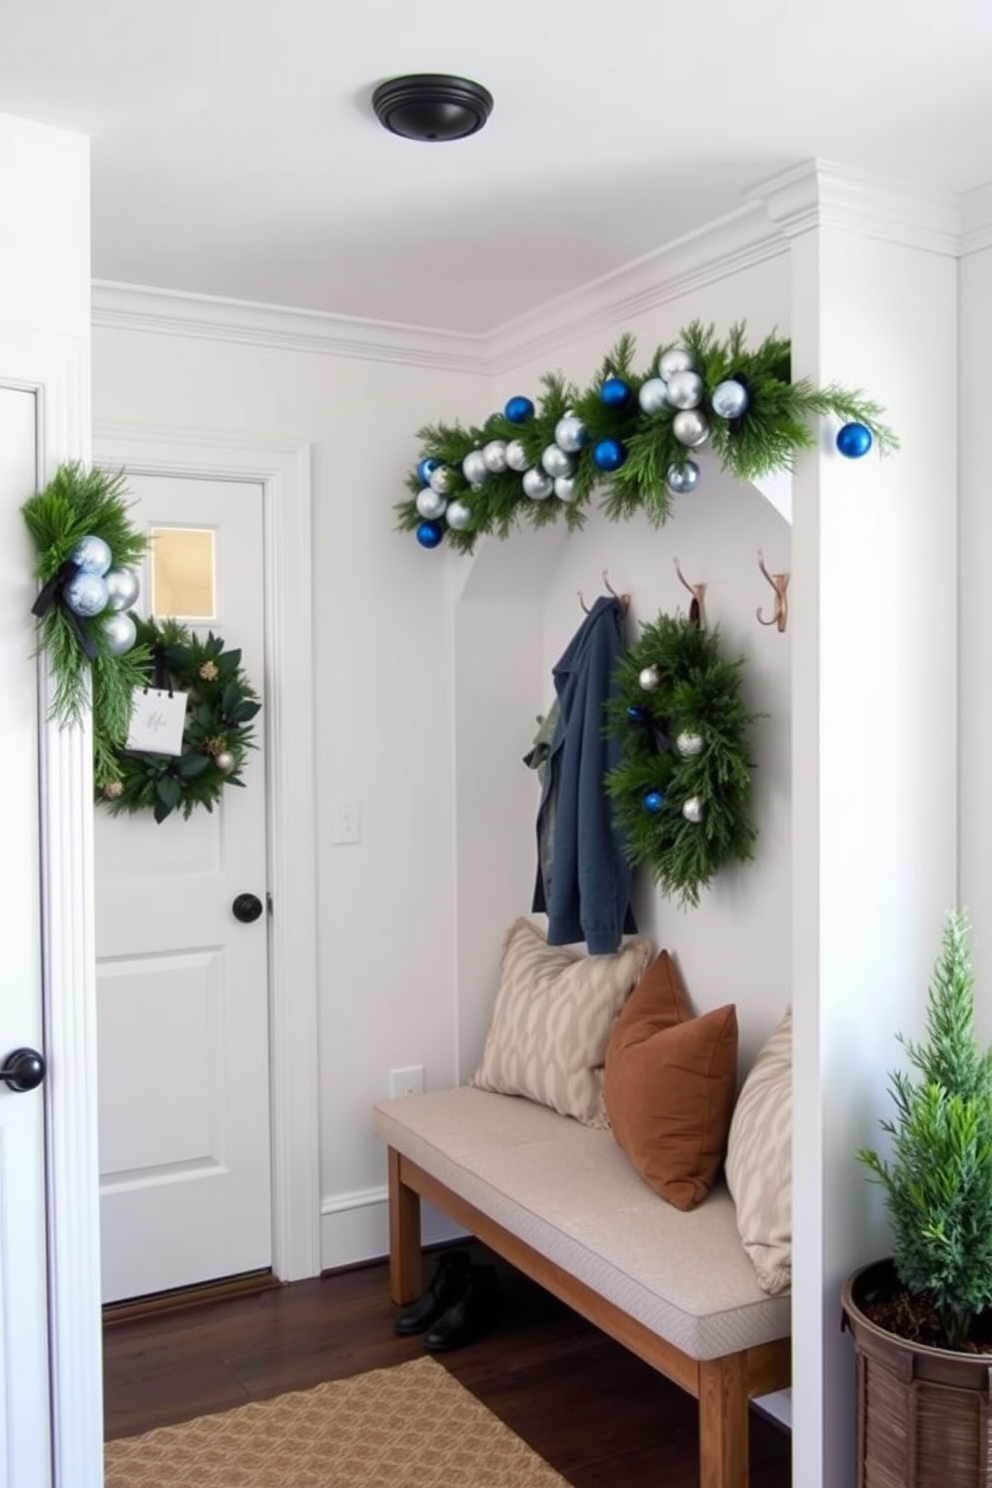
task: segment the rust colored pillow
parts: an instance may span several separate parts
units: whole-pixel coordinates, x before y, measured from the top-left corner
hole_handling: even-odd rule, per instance
[[[673,1206],[685,1211],[695,1207],[708,1195],[723,1162],[736,1089],[738,1031],[735,1006],[728,1005],[694,1018],[678,971],[668,952],[663,951],[648,969],[618,1016],[609,1042],[605,1064],[605,1102],[615,1137],[645,1181]]]

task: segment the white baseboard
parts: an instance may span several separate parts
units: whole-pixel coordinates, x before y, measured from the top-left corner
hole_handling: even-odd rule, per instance
[[[386,1188],[382,1187],[325,1197],[321,1206],[320,1262],[324,1271],[382,1258],[388,1255],[388,1210]],[[422,1239],[425,1246],[465,1238],[465,1232],[426,1202],[422,1202]]]

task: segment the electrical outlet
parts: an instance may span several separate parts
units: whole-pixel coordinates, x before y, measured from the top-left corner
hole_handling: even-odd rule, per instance
[[[390,1075],[390,1092],[392,1098],[400,1098],[424,1093],[424,1066],[413,1066],[391,1070]]]
[[[332,813],[331,843],[336,845],[358,843],[361,838],[361,806],[359,801],[354,799],[340,799],[334,802]]]

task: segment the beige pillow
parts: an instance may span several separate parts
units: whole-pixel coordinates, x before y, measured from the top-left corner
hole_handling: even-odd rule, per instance
[[[615,954],[586,957],[567,948],[548,946],[541,931],[529,920],[521,917],[511,926],[504,943],[500,984],[480,1067],[468,1082],[472,1086],[505,1094],[524,1096],[593,1127],[608,1127],[603,1094],[603,1066],[611,1029],[619,1010],[652,958],[653,948],[645,938],[632,939]]]
[[[725,1166],[726,1179],[737,1208],[737,1223],[742,1242],[754,1265],[760,1287],[770,1294],[785,1292],[791,1285],[792,1079],[792,1034],[790,1009],[759,1054],[744,1083],[732,1117]]]

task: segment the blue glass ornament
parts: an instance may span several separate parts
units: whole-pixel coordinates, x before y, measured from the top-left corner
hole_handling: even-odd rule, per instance
[[[600,398],[604,405],[611,408],[620,408],[629,400],[631,393],[630,386],[622,379],[617,377],[609,377],[602,385],[600,391]]]
[[[439,546],[443,539],[444,531],[442,524],[435,521],[422,521],[416,529],[416,539],[421,546],[427,549],[433,549]]]
[[[80,539],[69,556],[81,571],[102,576],[110,569],[112,561],[111,548],[101,537],[91,534]]]
[[[859,422],[850,422],[841,427],[836,436],[836,447],[842,455],[851,459],[859,458],[868,452],[872,444],[872,435],[870,429],[865,425]]]
[[[598,469],[605,472],[611,472],[619,468],[625,461],[627,457],[627,450],[621,442],[613,438],[606,438],[597,442],[592,451],[593,460]]]
[[[644,709],[636,705],[629,705],[626,711],[628,719],[632,722],[640,722],[644,720],[645,716]]]
[[[521,425],[527,422],[534,414],[534,404],[530,399],[519,395],[510,398],[504,407],[504,414],[508,421],[516,425]]]
[[[665,796],[661,791],[655,790],[651,790],[646,793],[643,798],[643,803],[644,809],[653,814],[660,812],[665,802]]]
[[[439,466],[440,461],[432,457],[424,457],[419,462],[417,466],[417,477],[422,485],[428,485],[431,472]]]

